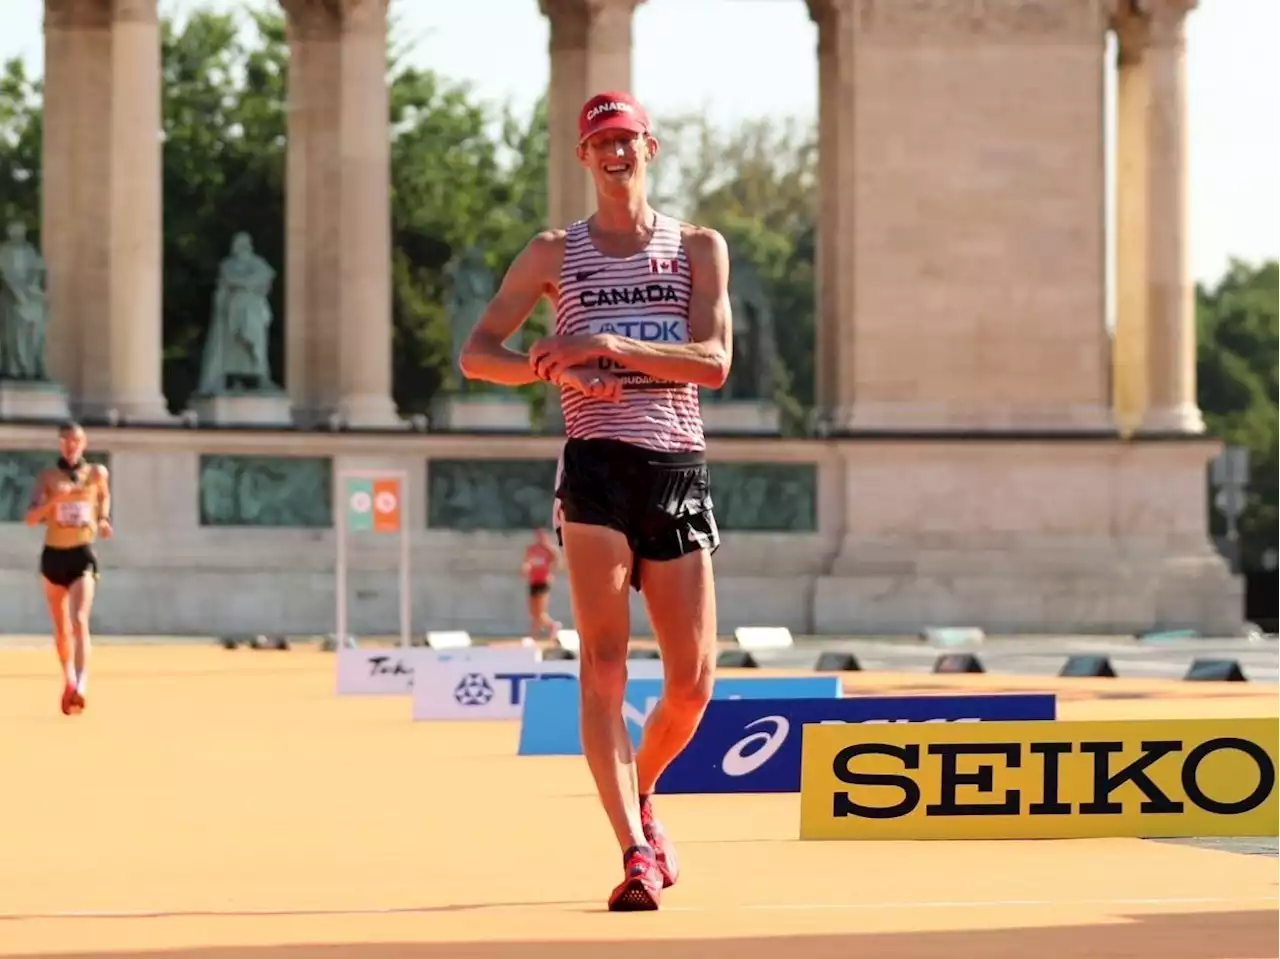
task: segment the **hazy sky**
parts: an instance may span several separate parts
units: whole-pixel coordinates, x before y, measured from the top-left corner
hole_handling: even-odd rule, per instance
[[[1250,260],[1280,256],[1280,187],[1280,68],[1274,45],[1280,33],[1280,0],[1203,0],[1188,18],[1191,269],[1196,279],[1216,279],[1231,254]],[[635,25],[634,91],[657,115],[704,108],[719,122],[765,113],[813,116],[816,110],[816,31],[801,0],[647,0],[637,11]],[[546,86],[548,28],[535,0],[391,0],[392,13],[401,21],[414,60],[452,78],[471,80],[480,96],[526,109]],[[42,0],[0,0],[0,60],[20,55],[40,70],[42,59]],[[160,0],[167,13],[205,4],[199,0]],[[242,6],[234,0],[211,0],[219,8]],[[697,71],[671,67],[697,63]]]

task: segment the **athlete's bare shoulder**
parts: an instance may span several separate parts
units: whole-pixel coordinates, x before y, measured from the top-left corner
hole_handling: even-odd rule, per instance
[[[90,476],[97,481],[106,483],[109,479],[109,472],[107,467],[102,464],[92,464],[90,467]]]
[[[722,256],[727,256],[728,246],[724,236],[714,228],[679,220],[682,242],[687,252],[693,262],[714,262]]]
[[[527,277],[539,285],[552,288],[557,288],[564,255],[566,230],[553,228],[542,231],[531,238],[518,258],[521,268],[518,275]]]
[[[563,228],[551,228],[539,232],[532,237],[526,246],[532,249],[561,251],[563,248],[568,231]]]
[[[561,228],[543,230],[531,238],[526,247],[526,253],[540,261],[558,259],[562,257],[565,246],[567,231]]]

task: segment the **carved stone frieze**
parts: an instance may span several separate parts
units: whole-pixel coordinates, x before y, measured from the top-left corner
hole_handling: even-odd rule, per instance
[[[1108,26],[1112,0],[809,0],[810,9],[856,4],[858,30],[870,39],[893,41],[994,38],[1019,39],[1101,39]]]
[[[842,46],[841,40],[854,25],[858,12],[859,0],[806,0],[811,20],[818,26],[818,51],[820,56],[831,54]]]
[[[548,18],[551,28],[550,49],[580,50],[589,46],[592,40],[612,36],[628,36],[635,9],[645,0],[539,0],[540,11]]]
[[[99,28],[109,27],[112,20],[114,4],[113,0],[45,0],[44,23],[46,29]]]
[[[1196,0],[1143,0],[1137,5],[1148,22],[1148,39],[1152,46],[1161,47],[1182,47],[1185,42],[1185,23],[1187,15],[1198,5]]]
[[[305,39],[336,39],[344,33],[372,32],[384,33],[386,29],[388,0],[279,0],[288,17],[288,25],[292,35]]]
[[[158,20],[158,0],[111,0],[113,19],[118,22],[132,22],[153,23]]]
[[[1116,32],[1119,50],[1119,60],[1122,65],[1140,61],[1145,50],[1149,47],[1182,49],[1185,43],[1185,21],[1187,16],[1198,4],[1197,0],[1112,0],[1111,26]]]

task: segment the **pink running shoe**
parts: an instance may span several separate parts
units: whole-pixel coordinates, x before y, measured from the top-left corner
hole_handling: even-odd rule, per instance
[[[645,837],[653,848],[659,869],[662,875],[664,888],[674,885],[679,875],[679,862],[672,842],[661,825],[653,816],[651,798],[646,796],[641,802],[641,822]]]

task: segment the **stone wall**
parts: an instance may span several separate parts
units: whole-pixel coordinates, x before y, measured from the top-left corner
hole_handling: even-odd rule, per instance
[[[1241,620],[1240,589],[1208,542],[1204,466],[1217,447],[1205,440],[1160,441],[877,438],[812,440],[712,438],[712,491],[725,543],[715,559],[721,632],[746,624],[782,624],[799,633],[908,633],[937,622],[975,624],[995,632],[1116,632],[1160,626],[1191,626],[1217,633],[1233,631]],[[94,627],[104,633],[208,635],[232,632],[324,633],[334,626],[335,492],[340,469],[396,469],[408,475],[403,516],[409,528],[414,630],[461,628],[483,635],[523,634],[527,613],[518,569],[531,526],[549,524],[554,463],[562,440],[545,436],[506,437],[413,433],[395,436],[346,433],[119,428],[91,431],[90,441],[111,467],[117,536],[98,547],[103,569]],[[36,573],[41,531],[20,525],[33,469],[55,457],[52,430],[0,425],[0,632],[42,632],[48,627]],[[361,534],[349,538],[351,628],[359,633],[395,634],[399,624],[396,538]],[[551,596],[554,615],[570,620],[563,579]],[[633,629],[648,633],[642,602],[634,598]]]

